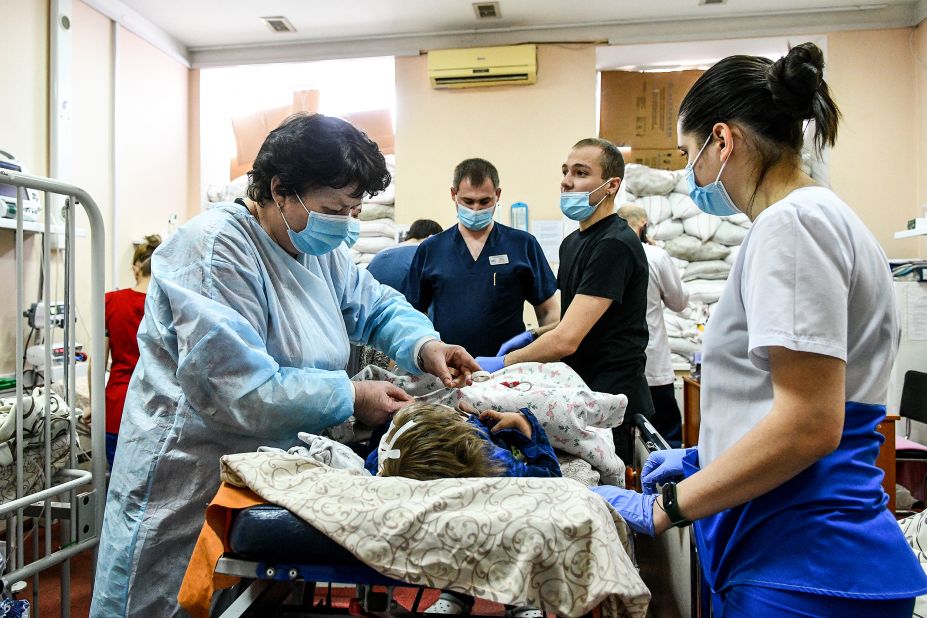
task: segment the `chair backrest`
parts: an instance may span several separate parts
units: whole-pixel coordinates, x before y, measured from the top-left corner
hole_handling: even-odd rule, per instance
[[[905,373],[899,411],[900,416],[918,421],[923,423],[927,423],[927,372],[910,370]]]

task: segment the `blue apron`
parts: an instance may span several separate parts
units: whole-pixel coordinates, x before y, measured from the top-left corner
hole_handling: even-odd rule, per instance
[[[927,578],[893,517],[886,508],[888,498],[881,486],[883,472],[874,465],[883,439],[875,429],[885,416],[885,406],[847,402],[842,439],[837,449],[779,487],[747,503],[698,521],[693,526],[703,572],[712,592],[717,594],[734,585],[750,585],[859,599],[898,599],[911,598],[927,592]],[[683,460],[684,475],[688,477],[698,471],[698,453],[694,451]]]

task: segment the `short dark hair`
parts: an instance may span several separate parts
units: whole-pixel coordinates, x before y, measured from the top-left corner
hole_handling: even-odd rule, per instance
[[[575,149],[591,146],[598,147],[601,151],[599,162],[603,171],[603,179],[619,178],[623,180],[625,171],[625,163],[623,156],[618,147],[608,140],[600,138],[586,138],[577,142],[573,147]]]
[[[425,219],[420,219],[413,222],[410,227],[408,232],[407,239],[413,239],[422,240],[432,235],[437,234],[443,231],[443,229],[436,221]]]
[[[259,203],[274,199],[271,189],[271,179],[278,175],[281,185],[277,194],[283,196],[303,193],[313,188],[326,187],[337,189],[357,185],[352,197],[359,198],[365,194],[374,195],[386,189],[392,180],[384,158],[377,145],[366,134],[342,119],[316,114],[299,113],[291,116],[269,134],[263,143],[249,172],[248,197]]]
[[[453,181],[453,187],[457,190],[464,179],[468,179],[473,186],[479,186],[483,184],[487,178],[491,181],[494,189],[499,189],[499,175],[497,170],[493,164],[486,160],[479,158],[471,158],[463,161],[455,167]]]
[[[764,57],[740,55],[725,58],[707,70],[696,82],[683,99],[679,115],[682,132],[694,135],[700,148],[717,122],[737,122],[766,142],[765,155],[771,156],[774,160],[766,162],[767,168],[784,153],[799,153],[803,142],[803,120],[815,120],[815,143],[818,149],[835,143],[840,113],[823,78],[824,62],[823,52],[814,43],[804,43],[791,48],[787,55],[774,62]]]

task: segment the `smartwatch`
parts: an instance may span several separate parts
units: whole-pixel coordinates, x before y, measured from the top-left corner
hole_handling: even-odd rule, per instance
[[[692,522],[686,519],[681,513],[678,502],[676,492],[676,482],[669,482],[663,485],[662,490],[663,508],[671,523],[671,527],[684,527],[692,524]]]

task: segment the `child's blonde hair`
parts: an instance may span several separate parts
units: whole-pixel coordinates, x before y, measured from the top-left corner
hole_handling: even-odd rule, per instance
[[[444,405],[425,403],[416,403],[400,410],[393,418],[393,427],[385,437],[391,448],[400,452],[397,458],[381,459],[380,476],[399,476],[420,480],[430,480],[442,478],[455,478],[501,476],[506,468],[491,459],[488,441],[481,435],[477,427],[465,420],[464,413]],[[410,421],[414,421],[414,425],[404,431],[391,443],[392,438],[400,428]]]

